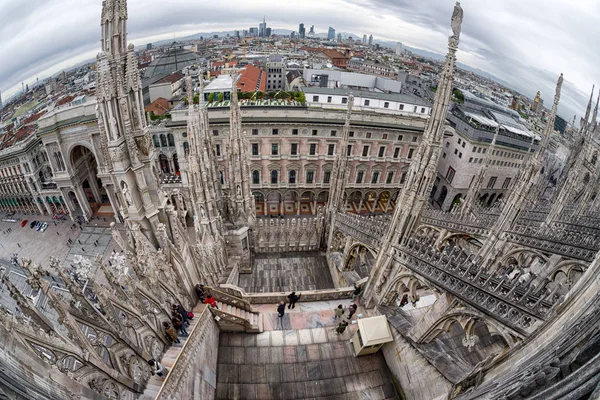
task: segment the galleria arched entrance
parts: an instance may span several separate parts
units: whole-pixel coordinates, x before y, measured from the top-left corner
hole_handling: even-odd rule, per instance
[[[115,210],[111,205],[111,195],[104,186],[102,181],[98,176],[98,167],[96,159],[93,152],[87,147],[83,145],[76,145],[71,149],[69,157],[73,173],[72,181],[73,187],[67,190],[64,197],[67,201],[68,207],[74,215],[81,215],[88,221],[92,215],[105,216],[114,216]]]

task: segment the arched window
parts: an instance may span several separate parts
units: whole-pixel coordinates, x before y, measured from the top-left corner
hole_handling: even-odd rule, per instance
[[[184,142],[183,145],[184,151],[184,155],[187,157],[189,154],[189,144],[188,142]]]
[[[259,184],[260,182],[260,172],[258,170],[254,170],[252,173],[252,183],[255,184]]]
[[[167,147],[167,140],[165,135],[163,134],[161,134],[160,137],[161,146],[163,147]]]
[[[175,146],[175,143],[173,134],[169,133],[167,136],[168,140],[168,145],[172,147]]]
[[[177,154],[174,154],[173,157],[173,163],[176,175],[177,174],[179,174],[180,170],[178,161],[178,157]]]
[[[154,145],[156,148],[160,147],[160,144],[159,139],[157,135],[153,135],[153,141]]]
[[[220,182],[223,186],[224,184],[224,175],[223,171],[219,171],[220,177]]]
[[[271,183],[273,184],[277,184],[278,182],[278,172],[277,170],[273,170],[272,172],[271,170]]]
[[[290,170],[289,173],[289,183],[293,184],[296,183],[296,171],[294,170]]]

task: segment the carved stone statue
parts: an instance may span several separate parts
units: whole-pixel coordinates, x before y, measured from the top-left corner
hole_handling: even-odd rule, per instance
[[[453,37],[457,39],[459,38],[461,31],[461,26],[463,18],[463,11],[460,5],[460,2],[456,2],[456,3],[452,17],[451,21],[451,25],[453,32]]]
[[[131,194],[126,183],[124,181],[122,184],[122,192],[128,206],[131,206],[133,202],[132,199]]]

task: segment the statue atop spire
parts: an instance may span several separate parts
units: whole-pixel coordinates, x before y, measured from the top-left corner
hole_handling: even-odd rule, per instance
[[[451,25],[453,32],[453,37],[457,40],[459,39],[461,31],[461,27],[463,19],[463,11],[460,5],[460,2],[457,1],[454,8],[453,14],[451,20]]]

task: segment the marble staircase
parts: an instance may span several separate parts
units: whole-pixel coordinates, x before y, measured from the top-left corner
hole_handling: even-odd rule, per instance
[[[244,331],[250,333],[258,333],[263,332],[263,317],[261,313],[252,307],[250,303],[242,298],[228,292],[226,290],[213,287],[206,287],[206,292],[214,297],[217,303],[218,309],[210,307],[210,311],[216,316],[219,326],[222,331]]]
[[[160,361],[160,363],[170,371],[177,360],[179,355],[183,350],[187,340],[197,325],[199,320],[199,317],[204,309],[209,306],[199,303],[193,309],[193,313],[195,314],[195,318],[190,321],[190,326],[186,328],[189,335],[185,336],[177,335],[181,343],[173,343],[167,350]],[[160,377],[156,376],[150,376],[143,394],[138,397],[138,400],[154,400],[158,394],[162,386],[166,376]]]

